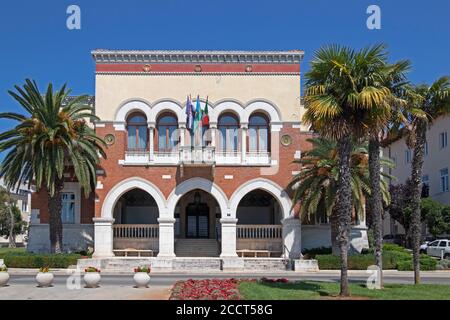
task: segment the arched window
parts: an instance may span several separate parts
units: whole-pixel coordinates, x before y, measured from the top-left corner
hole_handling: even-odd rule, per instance
[[[230,113],[226,113],[219,117],[218,121],[219,141],[219,150],[222,151],[233,152],[237,152],[238,148],[238,136],[239,122],[235,115]]]
[[[265,115],[257,113],[251,116],[249,120],[248,135],[249,139],[248,148],[249,152],[258,152],[262,153],[270,151],[269,146],[270,143],[269,138],[269,123]]]
[[[172,114],[166,114],[161,115],[158,119],[157,124],[157,135],[158,143],[157,141],[158,151],[163,152],[169,152],[173,150],[176,146],[177,140],[175,132],[177,129],[177,118]]]
[[[140,113],[133,113],[127,118],[128,146],[128,150],[148,150],[148,129],[146,116]]]

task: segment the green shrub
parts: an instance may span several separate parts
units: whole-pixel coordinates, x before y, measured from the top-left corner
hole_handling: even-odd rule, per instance
[[[431,271],[436,270],[437,261],[434,259],[430,257],[425,255],[421,255],[420,260],[420,270],[425,271]],[[398,270],[401,271],[412,271],[413,269],[413,262],[412,258],[408,260],[402,260],[398,262]]]
[[[403,252],[407,253],[408,251],[403,247],[396,244],[383,244],[383,251],[390,251]]]
[[[75,254],[41,254],[23,253],[18,254],[5,254],[2,258],[4,259],[4,263],[10,268],[39,268],[43,266],[47,266],[51,268],[66,268],[72,265],[77,265],[77,260],[81,258],[81,255]]]
[[[317,255],[327,255],[332,253],[332,248],[330,247],[318,247],[320,248],[304,249],[302,252],[302,254],[310,258],[314,258]]]
[[[440,260],[437,264],[436,269],[439,270],[449,270],[450,268],[450,260],[446,259],[444,259]]]
[[[421,255],[420,258],[420,269],[424,271],[432,271],[436,270],[437,262],[437,260],[429,256],[425,255]]]
[[[388,250],[383,253],[383,269],[396,269],[400,271],[409,271],[413,270],[412,257],[403,247],[403,252],[397,248],[393,250]],[[366,270],[371,265],[375,265],[375,259],[373,254],[362,254],[358,255],[353,255],[348,257],[348,268],[351,270]],[[319,265],[319,268],[325,270],[336,270],[340,269],[340,257],[329,255],[316,255]],[[421,266],[421,270],[427,271],[430,270],[436,270],[437,261],[429,256],[421,255],[420,262]]]
[[[375,265],[375,260],[373,255],[360,254],[362,255],[353,255],[348,257],[348,268],[352,270],[365,270],[371,265]],[[318,261],[320,269],[331,270],[335,270],[340,269],[340,257],[331,255],[317,255],[315,257]]]

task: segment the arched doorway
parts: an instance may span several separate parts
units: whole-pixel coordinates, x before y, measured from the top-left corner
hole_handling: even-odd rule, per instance
[[[183,195],[179,200],[175,208],[175,252],[176,256],[207,257],[219,256],[220,228],[220,220],[221,214],[219,205],[213,196],[209,193],[200,189],[194,189]]]
[[[282,227],[281,222],[283,218],[283,211],[277,199],[270,193],[261,189],[256,189],[246,194],[240,201],[237,207],[236,216],[238,220],[237,225],[237,253],[242,256],[248,255],[253,256],[279,257],[282,253]]]
[[[133,249],[137,250],[141,250],[140,254],[154,255],[158,250],[158,223],[159,211],[158,206],[154,198],[148,193],[142,189],[134,188],[121,195],[114,206],[113,215],[114,219],[113,232],[113,248],[116,254],[120,255],[121,250],[127,250],[132,252]]]

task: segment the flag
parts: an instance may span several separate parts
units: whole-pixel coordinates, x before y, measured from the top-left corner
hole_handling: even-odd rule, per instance
[[[208,107],[208,98],[207,96],[205,107],[203,111],[202,124],[202,126],[207,127],[209,126],[209,122]]]
[[[198,129],[201,125],[202,115],[202,111],[201,109],[199,96],[197,96],[196,107],[194,121],[194,131],[197,131]]]
[[[193,128],[194,116],[193,111],[194,113],[193,106],[191,100],[189,96],[187,96],[186,108],[185,113],[186,111],[186,127],[188,130],[192,130]]]

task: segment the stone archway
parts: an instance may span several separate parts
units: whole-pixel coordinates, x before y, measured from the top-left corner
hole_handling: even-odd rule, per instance
[[[198,178],[192,178],[185,181],[176,186],[169,196],[167,202],[167,213],[170,218],[173,218],[176,205],[181,197],[192,190],[199,189],[209,193],[213,196],[218,203],[223,219],[229,215],[228,200],[224,192],[215,184],[211,181],[206,179],[196,177]]]
[[[235,191],[231,197],[230,204],[230,211],[232,218],[236,218],[236,214],[238,206],[243,197],[251,191],[260,189],[269,193],[278,201],[282,209],[283,219],[289,217],[292,207],[292,203],[287,193],[278,185],[274,182],[266,179],[261,179],[257,179],[251,180],[241,186]]]
[[[116,204],[119,198],[124,194],[129,191],[133,189],[140,189],[146,192],[151,195],[157,204],[160,216],[164,214],[166,207],[166,202],[164,196],[160,190],[152,183],[144,179],[136,177],[134,177],[122,181],[115,185],[108,193],[103,202],[101,213],[101,218],[113,218],[113,211]]]

